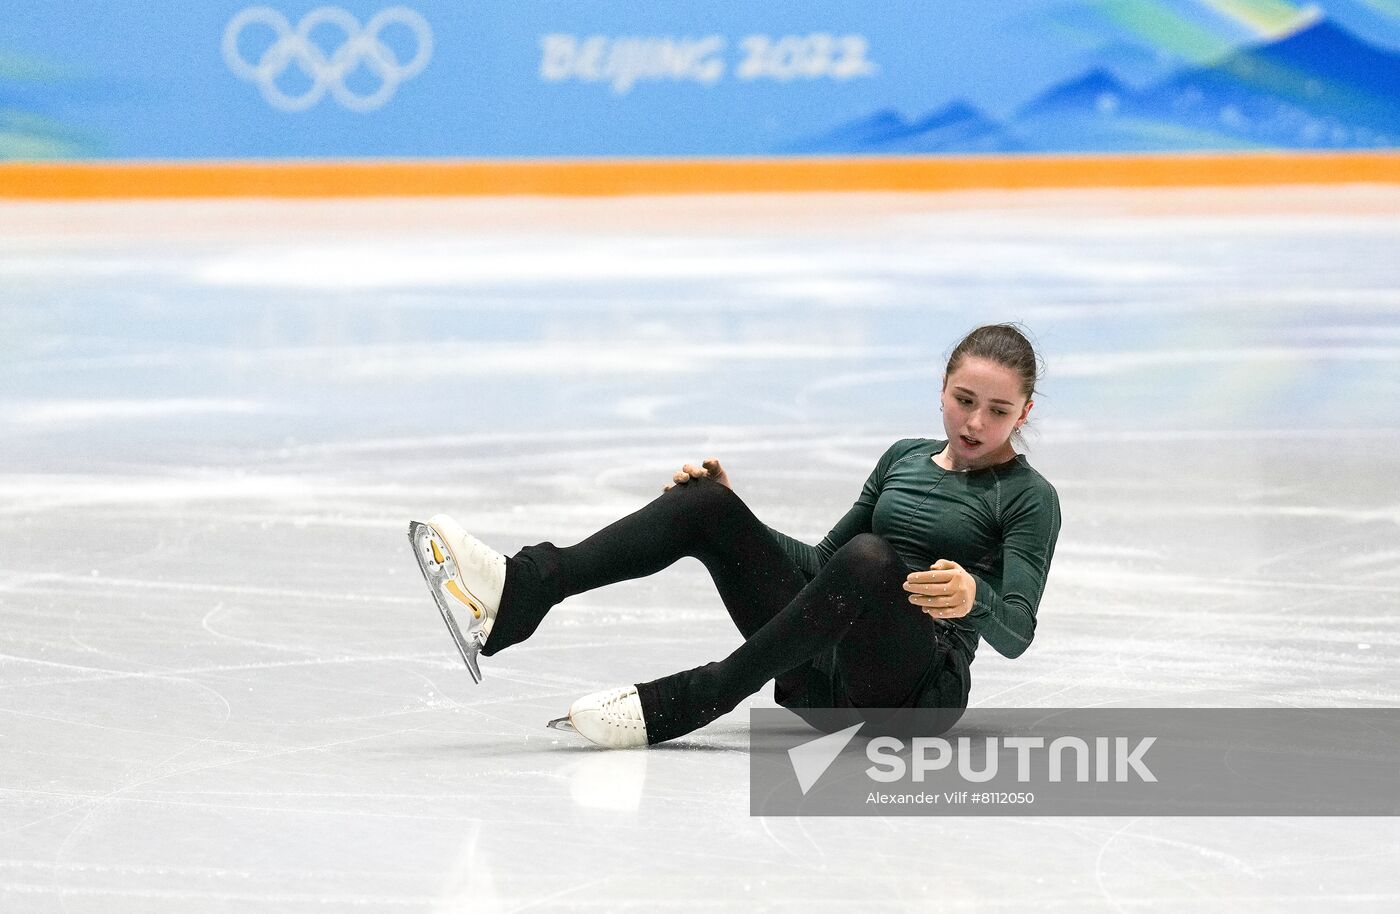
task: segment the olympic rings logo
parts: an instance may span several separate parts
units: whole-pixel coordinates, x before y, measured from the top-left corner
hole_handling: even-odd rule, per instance
[[[277,109],[288,112],[308,111],[328,93],[347,110],[364,113],[380,108],[392,98],[400,84],[421,72],[428,63],[433,51],[433,34],[426,20],[414,10],[400,6],[384,9],[363,25],[350,13],[334,6],[321,6],[307,13],[293,29],[281,12],[263,5],[239,11],[227,24],[222,41],[223,58],[232,72],[240,78],[257,84],[265,100]],[[402,62],[380,36],[385,28],[397,25],[407,27],[412,33],[416,50],[411,58]],[[254,62],[245,58],[238,45],[246,29],[269,28],[275,38]],[[364,95],[347,87],[346,77],[363,65],[377,77],[378,88]],[[329,55],[310,37],[314,29],[331,26],[344,36],[343,42]],[[293,66],[311,80],[310,86],[296,95],[283,90],[277,82]]]

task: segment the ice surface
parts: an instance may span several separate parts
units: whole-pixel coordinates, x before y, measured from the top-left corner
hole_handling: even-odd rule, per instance
[[[543,726],[580,694],[717,660],[739,642],[697,561],[566,601],[529,643],[484,660],[485,683],[473,685],[425,591],[404,537],[405,523],[446,509],[502,551],[545,539],[567,545],[654,497],[679,464],[717,454],[764,521],[815,543],[850,504],[877,457],[896,437],[936,436],[939,364],[961,333],[986,320],[1022,319],[1033,330],[1048,364],[1028,454],[1060,491],[1065,522],[1034,646],[1013,662],[984,646],[974,666],[974,706],[1390,706],[1400,702],[1400,190],[1357,188],[629,199],[0,205],[0,911],[29,911],[1012,910],[1393,910],[1400,899],[1400,828],[1393,819],[1269,818],[765,819],[748,816],[747,708],[772,706],[769,688],[709,728],[662,748],[610,754]]]

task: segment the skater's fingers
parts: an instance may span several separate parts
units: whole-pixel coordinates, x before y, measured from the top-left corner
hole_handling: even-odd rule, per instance
[[[706,478],[713,480],[726,487],[732,487],[717,458],[710,457],[703,460],[701,467],[690,463],[684,464],[683,469],[673,475],[673,484],[685,485],[692,480]]]
[[[910,595],[909,602],[924,612],[936,617],[960,617],[967,614],[971,610],[967,600],[961,596],[932,596]]]
[[[951,578],[927,579],[914,579],[912,577],[905,582],[905,589],[915,592],[931,594],[947,594],[957,592],[960,588],[960,582]]]

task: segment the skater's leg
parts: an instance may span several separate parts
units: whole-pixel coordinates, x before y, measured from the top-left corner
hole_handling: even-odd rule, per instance
[[[937,639],[932,618],[908,601],[908,593],[901,588],[907,572],[901,564],[892,599],[871,601],[859,619],[849,627],[836,646],[836,665],[847,696],[858,707],[889,708],[902,706],[929,667]]]
[[[652,575],[688,555],[699,559],[710,573],[721,598],[736,626],[746,638],[754,634],[800,591],[806,579],[763,524],[733,491],[704,477],[670,489],[640,509],[603,528],[576,545],[562,548],[548,542],[526,547],[509,559],[501,606],[483,654],[490,655],[532,635],[550,608],[569,596],[617,582]]]
[[[888,542],[873,534],[861,534],[840,548],[795,598],[726,659],[637,686],[645,718],[648,742],[656,743],[691,732],[729,711],[769,680],[836,646],[840,663],[859,663],[866,674],[852,684],[859,693],[851,696],[855,704],[876,707],[902,706],[927,673],[936,653],[932,620],[909,602],[902,585],[909,572]],[[844,641],[855,634],[856,638],[847,650]]]

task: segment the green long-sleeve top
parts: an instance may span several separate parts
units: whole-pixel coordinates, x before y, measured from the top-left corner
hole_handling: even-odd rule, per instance
[[[974,609],[961,619],[937,620],[970,662],[981,637],[1004,657],[1019,657],[1033,639],[1037,609],[1044,589],[1060,526],[1059,502],[1055,488],[1020,455],[1000,465],[965,472],[946,471],[931,458],[945,448],[946,440],[913,438],[896,441],[880,458],[853,505],[815,548],[768,527],[810,581],[841,546],[863,531],[884,536],[911,571],[926,570],[940,558],[955,561],[977,581]]]

